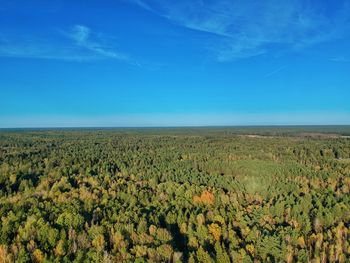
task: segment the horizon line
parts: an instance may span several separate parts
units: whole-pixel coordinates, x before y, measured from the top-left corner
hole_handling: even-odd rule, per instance
[[[42,130],[49,129],[153,129],[151,128],[157,129],[180,128],[239,128],[270,127],[350,127],[350,124],[244,124],[240,125],[190,125],[158,126],[46,126],[16,127],[0,127],[0,130],[14,130],[18,129],[22,130],[39,129],[44,129]]]

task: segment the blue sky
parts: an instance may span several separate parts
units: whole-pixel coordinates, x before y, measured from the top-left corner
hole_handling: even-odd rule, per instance
[[[331,1],[319,0],[239,0],[193,1],[145,0],[110,0],[102,1],[34,0],[28,1],[0,0],[0,127],[97,126],[255,125],[274,124],[350,124],[350,1],[344,0]]]

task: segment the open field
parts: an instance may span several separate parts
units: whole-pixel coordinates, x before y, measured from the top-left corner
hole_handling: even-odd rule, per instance
[[[60,129],[0,130],[0,260],[24,262],[209,262],[309,262],[350,262],[350,126],[315,126],[291,127],[260,127],[104,129]]]

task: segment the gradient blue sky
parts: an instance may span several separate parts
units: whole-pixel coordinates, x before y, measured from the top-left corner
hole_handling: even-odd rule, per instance
[[[189,125],[245,125],[268,124],[350,124],[350,1],[300,0],[238,0],[191,0],[108,0],[104,1],[68,0],[0,0],[0,127],[94,126],[166,126]]]

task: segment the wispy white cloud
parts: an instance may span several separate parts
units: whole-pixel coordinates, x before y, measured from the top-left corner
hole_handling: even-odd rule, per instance
[[[341,0],[332,3],[332,8],[324,1],[285,0],[287,1],[273,0],[256,1],[252,0],[219,0],[215,1],[197,0],[188,1],[184,0],[173,1],[169,0],[128,0],[163,17],[176,24],[192,30],[209,33],[219,37],[213,46],[213,51],[219,61],[227,61],[259,55],[267,53],[277,48],[299,50],[323,42],[341,37],[350,32],[350,3],[346,0]]]
[[[112,44],[105,45],[106,41],[97,34],[96,34],[89,28],[83,25],[76,25],[69,29],[70,30],[62,31],[64,34],[53,34],[54,38],[49,38],[45,39],[32,36],[23,37],[13,36],[8,36],[0,35],[0,57],[36,58],[39,59],[51,59],[77,61],[86,61],[102,59],[112,59],[139,66],[137,61],[125,53],[118,51]],[[47,39],[53,39],[50,41]]]
[[[94,53],[95,55],[104,57],[118,60],[127,62],[131,64],[140,65],[136,61],[126,54],[118,51],[115,48],[111,49],[106,47],[101,43],[102,41],[96,37],[93,40],[91,29],[83,25],[75,25],[67,34],[77,45],[90,51]]]

